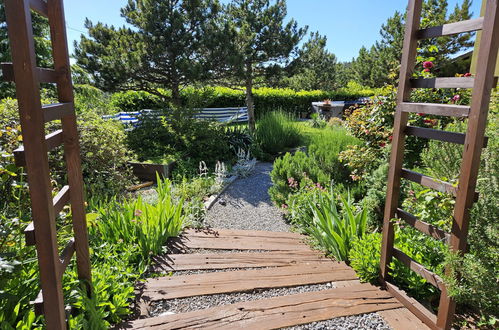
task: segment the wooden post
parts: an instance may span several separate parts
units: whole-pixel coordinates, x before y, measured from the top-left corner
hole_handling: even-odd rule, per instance
[[[391,219],[397,217],[409,225],[430,237],[448,241],[451,249],[461,254],[465,254],[469,223],[469,212],[477,196],[475,189],[480,163],[481,150],[485,145],[485,131],[491,90],[494,86],[494,71],[498,53],[499,39],[498,0],[487,0],[486,5],[485,18],[472,19],[419,30],[422,0],[410,0],[407,13],[407,18],[394,126],[392,151],[388,178],[386,204],[383,225],[383,234],[380,265],[380,277],[386,288],[432,329],[450,329],[455,311],[455,303],[449,296],[442,279],[394,247],[394,231]],[[469,32],[483,29],[478,60],[479,66],[476,77],[447,77],[411,79],[415,61],[418,40]],[[406,135],[464,145],[464,149],[458,188],[449,183],[440,181],[410,170],[402,168]],[[447,233],[439,228],[418,219],[413,215],[399,208],[400,182],[402,178],[418,183],[426,187],[454,195],[456,199],[454,210],[454,218],[451,233]],[[389,282],[389,264],[394,257],[427,280],[441,291],[438,315],[436,316]],[[412,88],[473,88],[471,106],[442,104],[410,103],[410,93]],[[412,112],[443,116],[468,117],[468,126],[466,134],[456,133],[426,128],[407,126],[408,115]]]
[[[491,91],[494,86],[494,74],[499,44],[499,37],[498,0],[487,0],[485,15],[478,57],[478,63],[471,103],[471,109],[468,121],[468,126],[464,145],[463,160],[461,165],[458,190],[454,210],[454,219],[451,232],[450,245],[451,250],[464,253],[466,249],[470,211],[474,201],[476,185],[480,164],[480,159],[484,141]],[[455,310],[455,303],[444,290],[441,295],[437,322],[437,326],[444,329],[450,328]]]
[[[397,97],[397,109],[395,115],[393,136],[387,187],[387,195],[386,199],[383,223],[383,233],[381,255],[381,273],[382,281],[388,280],[388,268],[392,258],[394,235],[393,225],[391,221],[394,217],[398,204],[400,189],[400,179],[405,147],[405,129],[407,125],[408,116],[408,112],[402,112],[400,107],[403,102],[409,101],[411,89],[410,81],[415,63],[418,42],[417,44],[416,34],[420,25],[420,18],[422,7],[422,0],[410,0],[407,11],[407,18],[399,80],[399,87]]]
[[[5,10],[13,63],[3,63],[4,76],[15,81],[24,146],[15,151],[16,164],[26,166],[30,194],[33,222],[25,228],[26,245],[36,245],[40,274],[41,290],[35,301],[35,312],[44,314],[48,329],[66,329],[65,308],[62,289],[62,276],[72,257],[76,251],[78,278],[88,284],[89,294],[91,285],[91,275],[81,167],[79,143],[70,68],[63,4],[61,0],[5,0]],[[32,27],[31,9],[36,11],[49,19],[54,65],[54,69],[37,68]],[[68,183],[52,199],[52,188],[48,160],[48,152],[63,143],[68,175]],[[74,238],[70,240],[59,257],[58,251],[56,225],[56,216],[67,202],[71,204]],[[42,106],[39,89],[41,82],[57,84],[59,103]],[[61,119],[62,129],[45,135],[45,122]]]
[[[61,119],[63,132],[65,158],[68,174],[68,181],[70,188],[70,199],[72,215],[73,228],[75,235],[75,246],[77,261],[78,274],[80,279],[91,283],[91,276],[89,260],[88,236],[84,203],[83,181],[82,177],[80,155],[80,150],[76,119],[76,115],[73,112],[71,115],[65,116]],[[65,20],[64,9],[62,0],[48,0],[48,14],[50,26],[52,48],[55,70],[60,73],[59,81],[57,88],[59,102],[64,103],[74,103],[74,98],[70,67],[67,39],[65,25]]]
[[[35,234],[39,243],[44,243],[36,245],[38,262],[40,266],[40,279],[44,302],[46,306],[45,318],[48,329],[65,329],[65,319],[61,280],[59,273],[55,270],[59,268],[59,260],[57,244],[55,216],[52,198],[52,188],[49,175],[48,157],[45,140],[44,121],[41,103],[38,78],[35,72],[36,62],[30,7],[28,0],[5,0],[5,11],[12,56],[14,76],[17,82],[16,89],[24,146],[24,150],[28,180]]]

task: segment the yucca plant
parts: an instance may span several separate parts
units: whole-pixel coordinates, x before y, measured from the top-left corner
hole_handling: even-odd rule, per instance
[[[326,192],[319,194],[318,198],[309,204],[312,216],[305,229],[307,233],[316,239],[319,244],[338,260],[347,261],[352,242],[355,238],[363,236],[366,230],[367,217],[367,213],[365,209],[357,210],[349,194],[346,197],[331,190],[329,193]]]

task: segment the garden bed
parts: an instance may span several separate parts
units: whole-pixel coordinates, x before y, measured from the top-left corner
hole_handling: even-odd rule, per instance
[[[171,178],[173,170],[177,162],[173,160],[165,164],[161,164],[146,162],[131,162],[127,163],[131,166],[133,174],[139,179],[146,181],[156,181],[159,174],[160,179]]]

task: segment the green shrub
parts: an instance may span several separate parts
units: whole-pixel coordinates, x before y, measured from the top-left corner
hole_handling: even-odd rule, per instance
[[[265,113],[277,110],[281,110],[288,113],[298,114],[300,112],[308,112],[311,107],[311,103],[325,99],[338,100],[355,100],[361,97],[366,97],[374,95],[374,91],[357,86],[351,85],[336,91],[295,91],[291,89],[267,88],[268,87],[254,89],[255,114],[258,119]],[[191,86],[181,89],[181,99],[184,106],[191,107],[213,108],[224,107],[245,107],[245,95],[243,90],[223,87],[212,87],[208,86],[201,88],[197,88]],[[118,108],[122,111],[137,111],[143,109],[163,109],[167,107],[167,103],[161,98],[155,95],[145,92],[126,91],[114,94],[112,98],[112,105]],[[166,99],[171,95],[168,91],[160,90]]]
[[[138,159],[142,161],[171,154],[178,162],[175,171],[181,175],[192,175],[196,173],[200,161],[205,161],[209,167],[214,167],[217,161],[228,161],[235,157],[228,140],[224,126],[218,123],[214,122],[193,119],[191,111],[184,109],[178,109],[165,112],[161,119],[144,117],[140,124],[134,129],[127,131],[127,141],[129,146],[137,155]]]
[[[86,188],[87,198],[93,198],[97,197],[106,199],[124,192],[126,187],[132,183],[133,177],[131,170],[128,165],[128,161],[133,160],[133,155],[126,145],[126,135],[120,122],[109,120],[104,120],[99,116],[90,112],[84,112],[78,118],[78,126],[80,137],[80,142],[82,169],[83,178]],[[50,160],[53,176],[59,185],[63,185],[65,181],[66,165],[62,148],[51,155]]]
[[[333,127],[321,130],[319,134],[314,135],[308,148],[308,153],[323,171],[329,174],[336,184],[344,184],[350,182],[350,172],[346,165],[339,160],[339,154],[351,146],[360,144],[360,140],[352,136],[342,127]]]
[[[111,95],[104,92],[93,86],[84,84],[82,85],[74,85],[75,104],[75,108],[78,116],[80,116],[82,113],[91,112],[99,116],[112,114],[118,112],[118,108],[111,103]]]
[[[125,92],[119,92],[112,95],[111,100],[111,105],[117,108],[123,112],[132,112],[139,111],[145,109],[162,109],[167,108],[168,104],[158,96],[142,91],[127,91]]]
[[[317,113],[313,113],[311,116],[310,125],[311,127],[316,128],[322,128],[326,127],[327,123],[323,117],[319,114]]]
[[[364,184],[367,189],[365,196],[361,202],[368,212],[368,226],[373,229],[380,227],[382,224],[386,195],[386,187],[389,165],[387,162],[381,165],[369,175],[365,178]]]
[[[271,155],[276,155],[288,148],[297,146],[300,141],[299,133],[290,116],[280,111],[273,111],[262,116],[262,117],[257,123],[257,127],[255,133],[255,141],[264,153]]]
[[[465,258],[458,258],[452,255],[448,261],[453,271],[446,279],[449,285],[450,294],[460,302],[475,309],[481,313],[485,319],[492,318],[499,319],[499,313],[497,306],[499,287],[499,261],[499,210],[499,137],[497,133],[499,129],[499,94],[495,91],[489,114],[489,120],[486,134],[489,138],[488,145],[482,152],[481,165],[477,182],[478,200],[471,209],[469,234],[468,240],[469,244],[469,251]]]
[[[302,152],[298,152],[293,155],[287,154],[284,157],[276,159],[271,176],[274,185],[270,188],[269,193],[273,201],[280,205],[284,204],[289,195],[308,185],[310,181],[323,187],[328,187],[332,179],[337,187],[352,188],[349,169],[339,159],[339,154],[349,146],[358,144],[359,140],[348,134],[348,133],[343,127],[330,127],[322,129],[313,129],[309,127],[304,134],[303,127],[299,127],[303,139],[305,137],[308,144],[308,155]],[[314,130],[310,133],[308,130]]]
[[[415,230],[407,228],[402,229],[397,226],[395,228],[395,247],[397,248],[417,262],[423,265],[428,269],[439,274],[443,274],[443,263],[446,253],[446,248],[444,243],[435,240],[415,231]],[[380,265],[381,233],[371,233],[353,242],[349,255],[350,259],[350,264],[357,273],[361,281],[375,283],[379,277]],[[438,298],[439,294],[433,285],[429,284],[425,279],[411,270],[395,258],[390,265],[389,273],[392,278],[393,283],[416,298],[434,302]]]
[[[286,201],[289,195],[298,191],[312,182],[313,184],[317,184],[323,187],[327,186],[330,182],[330,176],[323,171],[315,162],[312,158],[308,157],[304,152],[299,151],[294,154],[287,153],[282,157],[275,160],[273,169],[270,175],[273,183],[269,190],[269,194],[272,200],[278,205],[283,205]]]
[[[352,242],[351,248],[349,254],[350,265],[356,272],[362,282],[376,283],[378,280],[380,272],[380,250],[382,239],[381,233],[369,233],[360,238],[355,238]]]
[[[463,151],[461,147],[449,147],[449,144],[441,141],[431,140],[428,144],[428,149],[427,147],[421,156],[424,169],[430,176],[446,181],[455,182],[457,181],[459,174]],[[460,121],[456,121],[446,126],[445,131],[465,133],[466,128],[466,124]]]
[[[228,142],[233,153],[237,155],[240,149],[241,150],[247,151],[251,150],[253,143],[253,137],[250,133],[248,128],[245,124],[244,126],[240,125],[236,125],[232,126],[227,126],[225,130],[225,135]]]

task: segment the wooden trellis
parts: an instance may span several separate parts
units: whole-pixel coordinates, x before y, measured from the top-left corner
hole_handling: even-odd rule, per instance
[[[63,274],[75,251],[79,279],[90,283],[91,277],[87,229],[85,216],[83,186],[78,135],[74,107],[74,98],[71,78],[63,4],[62,0],[4,0],[7,25],[13,63],[2,63],[3,76],[6,80],[15,82],[23,139],[23,147],[15,151],[16,163],[26,167],[31,201],[33,222],[25,230],[27,245],[36,245],[40,274],[41,290],[34,303],[36,312],[45,314],[47,329],[66,329],[65,307],[61,283]],[[48,18],[49,22],[54,68],[37,68],[32,25],[31,9]],[[63,145],[67,169],[68,183],[53,199],[48,160],[48,151]],[[66,203],[70,203],[74,236],[59,256],[56,227],[56,217]],[[59,104],[41,105],[40,83],[56,83]],[[45,136],[45,123],[60,119],[63,128]]]
[[[421,232],[433,238],[446,241],[452,250],[464,253],[466,249],[470,209],[477,197],[476,186],[482,148],[486,145],[485,133],[491,90],[495,85],[494,74],[499,42],[498,0],[487,0],[485,17],[423,29],[419,29],[423,0],[410,0],[407,12],[407,18],[394,126],[392,151],[388,179],[381,258],[381,277],[387,289],[427,325],[434,329],[450,329],[455,309],[455,303],[448,295],[441,278],[428,270],[394,247],[394,228],[391,220],[397,217]],[[468,32],[482,30],[476,77],[463,77],[420,79],[412,79],[418,44],[418,40]],[[464,145],[463,157],[460,172],[458,187],[403,168],[405,135],[409,135]],[[401,178],[415,182],[429,188],[454,195],[456,199],[451,232],[447,233],[434,226],[419,220],[414,216],[398,207]],[[441,294],[438,315],[433,314],[415,300],[407,296],[389,281],[389,265],[393,257],[396,258],[436,287],[441,290]],[[470,106],[458,105],[415,103],[410,103],[410,94],[412,88],[473,88]],[[467,118],[468,122],[467,133],[463,134],[425,128],[408,126],[408,113],[419,113]]]

